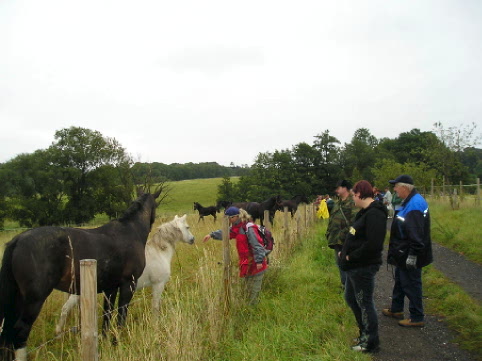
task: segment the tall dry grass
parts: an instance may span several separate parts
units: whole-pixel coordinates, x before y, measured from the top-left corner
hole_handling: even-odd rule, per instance
[[[221,228],[222,216],[216,223],[211,219],[199,222],[196,214],[190,214],[187,219],[197,240],[193,246],[178,242],[171,266],[172,275],[163,295],[160,315],[151,315],[151,290],[147,289],[136,292],[129,309],[127,326],[119,332],[114,325],[108,338],[99,338],[99,347],[100,359],[122,361],[143,359],[152,360],[180,361],[185,360],[209,360],[219,354],[219,348],[226,340],[226,331],[233,328],[232,314],[225,315],[223,280],[223,257],[222,242],[215,241],[201,242],[204,235],[215,229]],[[80,360],[80,318],[77,310],[70,315],[63,333],[55,339],[54,329],[62,306],[67,297],[64,293],[54,291],[46,301],[39,317],[35,323],[28,344],[29,358],[33,360]],[[237,257],[234,244],[231,249],[232,268],[231,283],[231,312],[236,313],[245,308],[242,295],[244,284],[238,276]],[[293,243],[282,243],[283,231],[281,227],[273,227],[274,236],[279,241],[271,256],[271,268],[275,270],[281,266],[283,257],[291,251]],[[101,323],[103,297],[99,294],[98,299],[99,326]],[[111,335],[116,335],[119,341],[117,346],[111,346]],[[160,217],[152,229],[162,222],[168,221],[172,217]],[[276,219],[277,224],[283,223],[279,214]],[[290,227],[295,228],[294,223]]]

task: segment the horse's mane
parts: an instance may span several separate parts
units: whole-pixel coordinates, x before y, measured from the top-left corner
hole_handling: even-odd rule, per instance
[[[172,221],[164,223],[159,226],[154,234],[147,242],[147,244],[155,245],[165,251],[166,243],[173,246],[175,242],[179,237],[181,230],[177,227],[176,220],[172,220]]]
[[[144,205],[149,194],[144,194],[141,196],[133,201],[129,207],[119,219],[118,218],[119,222],[126,223],[134,219],[137,214],[142,210],[143,206]]]

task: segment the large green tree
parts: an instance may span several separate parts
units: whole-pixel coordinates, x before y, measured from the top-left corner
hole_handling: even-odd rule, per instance
[[[108,201],[111,205],[113,196],[120,203],[132,198],[133,184],[130,175],[130,170],[131,159],[124,149],[114,138],[104,137],[100,132],[80,127],[71,127],[60,130],[55,133],[55,141],[49,149],[53,156],[53,163],[63,170],[64,188],[68,198],[64,213],[67,220],[78,225],[93,219],[96,213],[102,212],[106,203],[102,202],[108,193],[112,199]],[[111,216],[119,207],[114,202],[114,208],[109,210]],[[120,180],[127,181],[128,184],[119,184]],[[120,187],[113,192],[113,185]],[[106,191],[98,191],[102,188]]]
[[[64,199],[62,171],[59,167],[52,163],[52,153],[48,150],[39,150],[29,154],[21,154],[3,165],[1,169],[2,176],[5,180],[4,186],[7,191],[8,199],[8,206],[9,218],[19,222],[20,225],[30,227],[38,225],[63,224],[65,220],[63,212]]]
[[[378,144],[377,138],[371,134],[367,128],[358,128],[355,132],[350,143],[345,144],[343,152],[343,166],[345,174],[350,179],[355,180],[364,179],[369,181],[373,181],[372,168],[377,160],[375,149]]]

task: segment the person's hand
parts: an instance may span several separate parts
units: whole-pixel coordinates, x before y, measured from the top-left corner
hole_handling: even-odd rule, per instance
[[[407,270],[415,270],[417,267],[417,256],[415,255],[409,255],[407,258],[406,262],[406,266]]]
[[[204,235],[203,242],[207,242],[211,237],[210,233],[209,235],[208,233],[205,237]]]

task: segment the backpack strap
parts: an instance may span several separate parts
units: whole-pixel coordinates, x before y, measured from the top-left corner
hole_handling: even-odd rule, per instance
[[[343,211],[341,204],[340,203],[340,208],[339,208],[342,215],[345,221],[347,226],[350,226],[350,224],[347,219]]]

